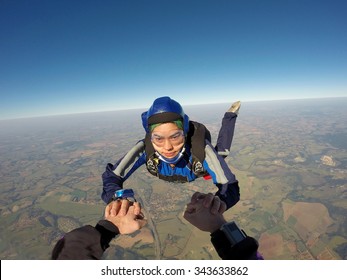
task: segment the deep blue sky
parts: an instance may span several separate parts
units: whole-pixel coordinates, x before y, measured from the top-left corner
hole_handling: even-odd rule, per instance
[[[341,96],[347,96],[347,1],[263,0],[225,0],[221,1],[161,0],[105,0],[101,1],[45,0],[0,0],[0,119],[5,119],[59,114],[115,110],[133,108],[147,108],[157,96],[169,95],[183,104],[223,103],[238,100],[246,101]]]

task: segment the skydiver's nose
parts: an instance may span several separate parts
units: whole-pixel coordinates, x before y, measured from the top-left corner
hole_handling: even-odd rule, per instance
[[[171,143],[169,139],[165,139],[165,141],[164,146],[163,146],[165,150],[169,151],[173,149],[173,145]]]

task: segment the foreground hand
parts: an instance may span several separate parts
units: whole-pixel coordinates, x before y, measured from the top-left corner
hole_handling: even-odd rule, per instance
[[[223,214],[226,210],[227,207],[225,202],[221,200],[218,196],[216,196],[211,193],[206,194],[198,192],[196,192],[192,195],[191,202],[193,202],[198,200],[202,200],[203,202],[203,206],[210,209],[210,210],[212,214],[216,214],[218,213]]]
[[[212,194],[202,194],[197,192],[191,197],[191,202],[187,204],[186,209],[183,216],[187,221],[202,231],[206,231],[211,233],[215,231],[221,227],[226,221],[221,212],[215,211],[217,213],[212,213],[211,209],[212,210],[214,206],[214,203],[212,203],[215,199]],[[206,207],[207,204],[211,207]]]
[[[106,206],[110,206],[110,211],[111,211],[113,215],[117,215],[119,213],[120,215],[124,215],[127,213],[128,209],[130,206],[134,206],[134,214],[136,215],[140,215],[141,211],[141,206],[139,202],[133,202],[126,199],[120,200],[122,199],[118,199],[116,200],[111,202]]]
[[[121,200],[117,200],[112,202],[106,206],[105,211],[105,219],[113,223],[119,230],[120,234],[129,234],[134,232],[138,230],[144,226],[148,222],[144,218],[139,202],[131,202],[128,200],[125,199]]]

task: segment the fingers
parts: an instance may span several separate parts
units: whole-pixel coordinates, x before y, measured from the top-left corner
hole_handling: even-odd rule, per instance
[[[196,193],[195,197],[193,197],[192,202],[188,203],[186,206],[186,208],[183,214],[183,218],[190,222],[197,217],[202,215],[203,216],[205,215],[203,214],[206,210],[209,211],[206,206],[205,208],[203,205],[203,203],[204,199],[199,199],[206,196],[204,195],[206,194]]]
[[[120,200],[115,200],[117,201],[113,201],[110,205],[111,205],[110,214],[112,216],[116,216],[118,214],[121,207],[121,203],[122,204]]]
[[[122,204],[120,200],[115,200],[117,201],[113,201],[108,204],[105,209],[105,218],[117,216]]]
[[[223,201],[221,201],[221,204],[218,212],[221,214],[222,214],[227,210],[227,206],[225,202]]]
[[[136,214],[136,219],[139,220],[145,219],[145,217],[143,213],[141,211],[137,216]]]
[[[227,207],[224,201],[222,201],[219,197],[214,195],[211,193],[205,194],[197,192],[193,194],[191,203],[195,203],[200,200],[202,199],[203,203],[203,205],[205,208],[209,208],[212,214],[223,213],[225,212]],[[192,209],[188,208],[189,211]]]
[[[106,218],[110,216],[122,216],[126,215],[128,211],[130,206],[134,206],[134,211],[133,211],[135,215],[139,215],[141,212],[141,206],[139,202],[133,202],[126,199],[119,199],[114,201],[113,201],[106,206],[105,211],[105,216]]]
[[[190,201],[186,206],[185,212],[186,214],[190,214],[195,213],[201,210],[202,207],[205,207],[202,205],[204,200],[206,196],[207,195],[199,192],[196,192],[192,195],[191,199],[191,203]]]
[[[213,214],[217,214],[220,207],[220,199],[218,197],[214,197],[212,201],[211,213]]]
[[[132,206],[133,202],[130,202],[130,201],[126,199],[122,199],[121,201],[121,205],[118,215],[121,216],[125,216],[127,213],[130,206]]]
[[[217,196],[215,196],[213,200],[213,203],[211,208],[211,212],[212,214],[216,214],[220,213],[220,214],[224,213],[224,212],[226,209],[227,208],[225,202],[224,202]]]
[[[134,209],[134,214],[136,215],[140,215],[141,211],[141,206],[139,202],[135,202],[133,203]]]
[[[192,196],[191,198],[191,202],[193,203],[197,201],[200,194],[199,192],[195,192]]]
[[[112,206],[111,207],[112,202],[106,206],[104,211],[104,215],[106,219],[108,219],[110,215],[110,210]]]
[[[204,198],[206,195],[206,194],[198,192],[196,192],[192,195],[191,199],[191,203],[192,201],[193,203],[199,201],[199,200]]]
[[[196,206],[194,204],[190,203],[186,205],[185,213],[194,213],[196,210]]]
[[[139,226],[139,228],[140,228],[144,227],[147,223],[147,221],[148,220],[144,219],[144,216],[142,212],[140,212],[137,216],[136,214],[136,219],[135,219]],[[135,208],[134,209],[135,211]]]
[[[207,195],[206,193],[203,199],[203,206],[207,208],[210,208],[213,202],[215,197],[212,193],[208,193]]]
[[[144,217],[144,215],[141,211],[141,209],[139,209],[140,211],[138,214],[134,212],[138,209],[134,206],[136,205],[131,205],[128,210],[127,215],[131,220],[139,221],[143,220],[146,221]]]
[[[192,217],[196,216],[197,215],[196,208],[193,204],[188,204],[186,208],[186,209],[183,214],[183,218],[187,220],[189,222],[191,221]]]
[[[145,225],[147,221],[144,218],[144,216],[141,211],[138,215],[135,215],[134,210],[135,212],[135,207],[134,205],[130,205],[132,203],[125,202],[127,201],[122,200],[122,205],[129,205],[131,206],[129,206],[125,215],[123,215],[119,214],[123,211],[122,207],[119,212],[119,213],[116,218],[115,216],[111,222],[112,222],[118,227],[120,234],[129,234],[134,232],[140,229]]]

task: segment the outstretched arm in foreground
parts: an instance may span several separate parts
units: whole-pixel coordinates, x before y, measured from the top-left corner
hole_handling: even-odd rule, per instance
[[[66,234],[63,238],[58,241],[53,250],[52,255],[52,259],[101,259],[104,252],[109,246],[110,241],[118,234],[130,234],[142,228],[147,223],[143,215],[140,211],[141,207],[138,202],[131,202],[127,200],[117,200],[107,205],[105,209],[105,219],[99,221],[95,227],[88,225],[75,229]]]
[[[220,199],[212,194],[208,194],[194,193],[189,204],[188,202],[184,215],[185,219],[194,226],[203,231],[210,232],[211,234],[211,241],[219,256],[223,259],[233,260],[264,259],[257,251],[259,246],[258,242],[254,238],[247,236],[241,241],[235,244],[231,244],[228,238],[220,228],[224,225],[228,223],[223,216],[223,212],[217,211]]]

